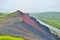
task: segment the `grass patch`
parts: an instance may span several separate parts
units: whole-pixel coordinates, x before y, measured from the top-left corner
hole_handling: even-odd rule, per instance
[[[50,20],[44,20],[44,22],[50,25],[59,29],[60,29],[60,23],[56,21]]]
[[[0,40],[25,40],[22,38],[18,38],[10,36],[0,36]]]
[[[9,13],[0,13],[0,18],[5,17],[12,16],[18,14],[16,12],[12,12],[12,13],[7,14]]]
[[[0,17],[4,17],[8,15],[9,14],[0,14]]]

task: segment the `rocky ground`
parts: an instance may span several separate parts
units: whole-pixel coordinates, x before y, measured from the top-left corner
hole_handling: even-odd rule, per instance
[[[29,40],[29,39],[32,40],[57,40],[57,36],[56,36],[50,32],[48,28],[47,27],[40,24],[38,23],[40,22],[36,21],[36,19],[32,17],[31,17],[27,14],[25,14],[22,12],[18,10],[19,11],[17,11],[13,14],[10,15],[9,13],[9,16],[8,16],[1,18],[0,19],[0,35],[9,35],[19,37],[27,38]],[[25,16],[27,17],[23,17],[23,15]],[[34,25],[35,23],[36,25],[37,26]],[[26,40],[26,39],[25,38],[25,40]]]

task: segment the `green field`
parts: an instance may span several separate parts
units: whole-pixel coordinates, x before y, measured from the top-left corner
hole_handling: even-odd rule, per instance
[[[14,15],[16,15],[16,12],[11,12],[13,13],[0,13],[0,19],[2,17],[6,17]]]
[[[43,13],[32,13],[31,15],[38,18],[39,19],[40,19],[49,24],[59,29],[60,29],[60,12],[47,12]]]
[[[18,38],[10,36],[0,36],[0,40],[25,40],[22,38]]]
[[[4,17],[8,15],[7,13],[0,13],[0,17]]]

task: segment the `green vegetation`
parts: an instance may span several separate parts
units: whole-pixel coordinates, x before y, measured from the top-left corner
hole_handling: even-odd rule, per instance
[[[8,15],[7,14],[1,13],[0,12],[0,17],[4,17]]]
[[[16,12],[11,13],[7,14],[7,16],[17,15],[16,14]]]
[[[46,12],[44,13],[35,13],[31,14],[32,16],[37,17],[37,18],[42,20],[47,23],[59,29],[60,29],[60,12]]]
[[[11,13],[7,14],[9,13],[0,13],[0,18],[3,17],[11,16],[16,14],[16,12]]]
[[[22,38],[18,38],[10,36],[0,36],[0,40],[25,40]]]

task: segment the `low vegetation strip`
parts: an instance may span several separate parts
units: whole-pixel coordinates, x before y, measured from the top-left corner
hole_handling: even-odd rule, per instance
[[[10,36],[0,36],[0,40],[25,40],[22,38],[18,38]]]

